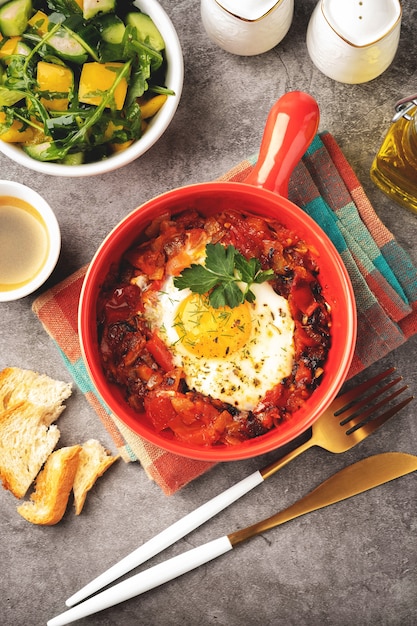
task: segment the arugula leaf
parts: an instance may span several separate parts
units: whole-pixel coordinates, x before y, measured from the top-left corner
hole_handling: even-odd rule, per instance
[[[125,109],[125,114],[118,111],[111,111],[108,109],[104,111],[100,119],[90,130],[88,136],[88,140],[91,146],[96,146],[110,143],[114,144],[126,142],[130,140],[134,140],[142,136],[141,115],[140,106],[135,102]]]
[[[124,120],[125,124],[129,131],[129,135],[126,139],[137,139],[142,136],[142,116],[140,106],[135,100],[133,103],[129,105],[126,109],[125,116]]]
[[[188,288],[194,293],[203,294],[208,294],[210,304],[214,309],[226,306],[233,308],[246,301],[251,302],[255,301],[255,294],[250,290],[251,284],[264,282],[272,277],[274,273],[272,269],[263,271],[258,259],[252,258],[248,260],[231,245],[225,247],[221,243],[207,244],[205,264],[193,264],[189,267],[184,269],[181,275],[174,278],[174,285],[180,290]]]
[[[68,16],[75,14],[73,13],[78,13],[82,15],[82,10],[79,6],[75,0],[47,0],[47,4],[50,9],[61,13]]]
[[[172,89],[164,87],[164,86],[148,84],[148,90],[153,93],[157,94],[166,95],[175,95],[175,93]]]
[[[126,100],[127,104],[129,105],[136,101],[136,99],[142,96],[148,88],[147,80],[150,75],[150,66],[146,67],[139,65],[134,69],[132,73],[129,87]]]
[[[70,131],[74,132],[78,129],[74,115],[69,113],[65,113],[55,117],[48,118],[46,121],[46,128],[49,134],[54,140],[61,139],[65,139]]]

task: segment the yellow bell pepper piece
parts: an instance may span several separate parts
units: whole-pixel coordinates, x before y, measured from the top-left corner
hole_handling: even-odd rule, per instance
[[[123,125],[116,125],[112,120],[108,124],[104,134],[105,139],[110,140],[116,130],[123,129]],[[133,140],[129,140],[122,143],[113,143],[109,144],[111,150],[115,153],[123,151],[133,143]]]
[[[129,147],[133,142],[133,140],[128,140],[128,141],[121,143],[116,143],[110,144],[110,147],[113,153],[117,153],[121,152]]]
[[[0,59],[4,59],[10,56],[11,55],[15,54],[17,45],[21,38],[20,36],[13,36],[9,38],[8,38],[0,48]]]
[[[34,136],[34,131],[32,127],[28,127],[24,128],[24,123],[18,120],[14,120],[11,126],[4,132],[0,134],[0,139],[5,142],[10,143],[24,143],[32,141]],[[6,120],[6,115],[4,112],[0,112],[0,124],[4,124]]]
[[[102,63],[92,62],[83,64],[80,78],[78,95],[81,102],[98,106],[102,103],[104,93],[112,87],[117,77],[116,71],[124,65],[122,63],[114,62]],[[117,110],[121,110],[123,107],[127,91],[128,84],[126,79],[122,77],[115,90],[114,95],[114,105]],[[113,102],[109,102],[108,106],[111,108]]]
[[[144,100],[143,102],[139,100],[139,104],[141,113],[143,119],[148,119],[154,116],[160,109],[167,100],[167,95],[160,94],[155,96],[148,100]]]
[[[43,61],[39,61],[37,67],[37,80],[40,92],[56,92],[68,94],[73,85],[73,73],[69,68],[59,65]],[[60,111],[64,111],[68,109],[69,99],[68,97],[49,99],[41,96],[41,101],[48,110]]]
[[[48,31],[48,27],[49,21],[47,16],[43,11],[38,10],[31,18],[28,23],[31,27],[36,29],[37,34],[41,36],[45,35]]]
[[[107,142],[113,135],[115,131],[123,129],[123,125],[116,125],[114,122],[110,120],[108,124],[104,133],[104,137]]]

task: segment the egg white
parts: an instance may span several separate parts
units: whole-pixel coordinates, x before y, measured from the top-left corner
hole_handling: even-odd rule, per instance
[[[172,278],[168,278],[152,306],[147,307],[145,314],[153,329],[157,329],[158,333],[172,352],[175,365],[182,368],[189,388],[231,404],[240,410],[253,410],[266,393],[291,373],[294,355],[294,323],[286,299],[276,293],[268,283],[256,284],[251,287],[255,295],[255,302],[246,304],[249,308],[252,324],[250,338],[243,347],[230,354],[225,358],[208,358],[192,354],[179,334],[175,319],[181,302],[192,293],[187,289],[179,290],[174,286]]]

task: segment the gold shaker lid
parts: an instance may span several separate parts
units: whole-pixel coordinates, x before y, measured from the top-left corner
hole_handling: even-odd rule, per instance
[[[367,0],[367,2],[359,2],[355,0],[321,0],[321,10],[328,24],[337,35],[351,45],[359,48],[372,45],[384,38],[396,27],[401,18],[402,12],[400,0]]]
[[[262,18],[269,13],[272,9],[284,0],[215,0],[219,6],[232,15],[240,19],[247,21],[256,21]]]

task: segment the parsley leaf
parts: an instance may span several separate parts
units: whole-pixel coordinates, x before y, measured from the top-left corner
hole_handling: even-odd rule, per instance
[[[210,304],[214,309],[226,306],[233,308],[241,304],[246,300],[252,303],[255,299],[255,294],[250,290],[251,284],[264,282],[273,276],[273,269],[263,271],[258,259],[252,258],[248,260],[231,245],[225,247],[221,243],[207,244],[205,264],[193,264],[189,267],[184,269],[181,275],[174,278],[174,285],[180,290],[188,288],[194,293],[203,294],[208,294]]]
[[[218,276],[209,272],[203,265],[194,264],[185,269],[179,277],[174,278],[174,283],[177,288],[181,290],[182,289],[189,288],[193,293],[204,294],[216,286],[219,280]]]

